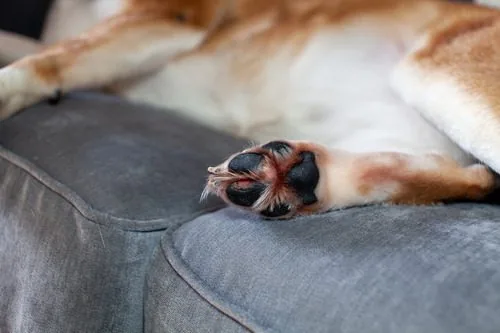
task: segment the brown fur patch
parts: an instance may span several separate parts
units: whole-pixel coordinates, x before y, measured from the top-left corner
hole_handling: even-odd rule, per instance
[[[500,116],[500,86],[497,81],[500,74],[500,11],[487,8],[468,6],[457,6],[458,9],[442,12],[441,22],[430,26],[427,34],[429,38],[428,42],[410,58],[420,70],[429,72],[429,75],[438,74],[444,74],[457,83],[464,92],[470,94],[477,101],[482,103],[482,107],[489,107],[492,111],[492,115]],[[456,7],[447,5],[443,9],[452,9]]]
[[[494,176],[485,169],[479,169],[463,168],[452,160],[439,156],[428,155],[423,157],[392,153],[372,154],[358,160],[354,167],[358,176],[356,178],[358,186],[358,191],[361,196],[368,196],[374,191],[379,191],[385,188],[391,193],[390,202],[396,204],[428,204],[457,199],[479,200],[487,195],[493,190],[494,182]]]
[[[449,173],[444,174],[433,172],[424,172],[411,173],[404,175],[400,175],[399,180],[402,188],[392,197],[391,202],[397,204],[428,204],[451,200],[479,200],[485,197],[492,192],[494,183],[492,174],[490,182],[486,182],[482,179],[473,179],[465,173],[464,169],[459,169],[455,170],[445,170]]]
[[[434,58],[435,61],[442,58],[438,56],[447,45],[453,45],[454,41],[460,44],[465,35],[472,34],[492,26],[499,18],[499,16],[490,12],[490,11],[485,12],[481,11],[471,13],[470,17],[454,17],[455,19],[450,18],[446,25],[443,27],[431,27],[431,30],[436,29],[434,33],[430,34],[430,38],[426,47],[412,55],[417,59]],[[443,24],[441,22],[439,26]]]
[[[382,184],[386,184],[395,180],[394,178],[398,171],[407,168],[407,162],[402,158],[400,154],[382,154],[378,155],[374,155],[369,158],[359,160],[355,165],[356,170],[357,168],[359,174],[358,179],[358,192],[363,196],[367,196],[378,187]]]

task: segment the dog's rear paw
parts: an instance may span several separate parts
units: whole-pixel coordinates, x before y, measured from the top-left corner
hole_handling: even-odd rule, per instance
[[[208,182],[203,195],[214,193],[228,203],[256,212],[267,218],[288,218],[294,215],[312,213],[322,210],[321,200],[318,196],[317,190],[321,175],[321,158],[326,154],[323,148],[314,144],[302,142],[274,141],[263,145],[248,149],[233,156],[219,166],[208,168],[209,174]]]

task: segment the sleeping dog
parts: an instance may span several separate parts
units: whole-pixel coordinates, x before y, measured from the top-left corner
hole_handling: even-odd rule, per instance
[[[203,195],[216,194],[229,203],[271,218],[288,218],[295,215],[316,213],[336,208],[377,203],[410,204],[429,204],[458,199],[481,200],[495,188],[495,173],[500,170],[500,11],[477,5],[431,0],[123,0],[114,14],[84,33],[56,44],[39,53],[28,56],[0,70],[0,117],[5,118],[34,103],[74,89],[103,87],[126,98],[161,106],[213,128],[252,140],[258,145],[235,154],[218,166],[210,167],[207,185]]]

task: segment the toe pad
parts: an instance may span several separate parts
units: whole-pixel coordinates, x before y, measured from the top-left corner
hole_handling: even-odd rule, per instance
[[[292,167],[286,176],[286,184],[293,188],[298,196],[302,199],[304,205],[310,205],[318,202],[315,192],[316,187],[319,181],[319,171],[315,161],[315,155],[311,152],[303,152],[299,154],[301,160]]]

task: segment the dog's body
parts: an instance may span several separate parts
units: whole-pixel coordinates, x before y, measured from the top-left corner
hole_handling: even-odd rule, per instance
[[[259,147],[239,155],[211,171],[208,189],[230,202],[262,212],[271,217],[322,211],[331,208],[375,202],[427,203],[458,198],[479,199],[493,189],[493,176],[482,166],[469,167],[474,161],[473,156],[500,172],[500,86],[496,81],[500,58],[500,47],[491,42],[500,39],[500,13],[492,9],[437,1],[391,0],[128,0],[118,13],[86,35],[26,58],[0,71],[0,111],[5,118],[25,106],[59,92],[88,87],[109,87],[122,96],[175,110],[204,124],[262,143],[269,140],[307,140],[315,143],[282,142],[269,148]],[[304,163],[300,180],[291,174]]]

